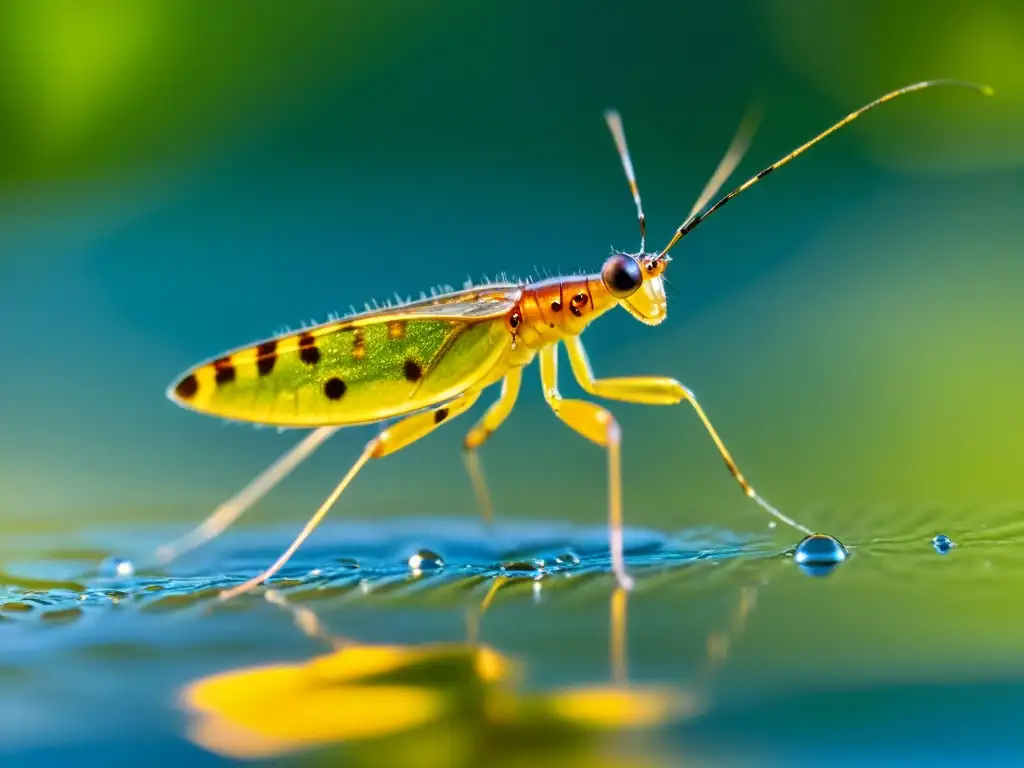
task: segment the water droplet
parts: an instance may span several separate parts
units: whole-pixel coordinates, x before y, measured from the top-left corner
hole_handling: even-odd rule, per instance
[[[936,551],[940,554],[946,554],[957,545],[945,534],[938,534],[933,538],[932,543]]]
[[[806,574],[817,576],[823,576],[831,572],[848,557],[848,550],[835,538],[826,534],[813,534],[804,538],[797,546],[794,551],[794,560]]]
[[[131,578],[135,573],[134,564],[128,559],[116,557],[108,557],[100,563],[100,574],[109,578]]]
[[[567,551],[555,557],[554,562],[559,565],[574,566],[580,564],[580,559],[573,551]]]
[[[414,571],[419,572],[430,570],[437,570],[444,567],[444,562],[440,555],[428,549],[421,549],[409,558],[408,563],[409,567]]]

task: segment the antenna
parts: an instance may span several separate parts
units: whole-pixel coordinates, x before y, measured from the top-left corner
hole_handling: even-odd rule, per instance
[[[636,178],[627,144],[621,117],[617,111],[608,109],[605,113],[605,118],[614,140],[633,196],[637,211],[641,240],[640,254],[645,254],[646,228],[645,217]]]
[[[680,239],[691,231],[705,219],[736,196],[813,146],[826,137],[854,120],[862,114],[878,106],[899,96],[915,91],[937,86],[951,86],[968,88],[989,96],[994,94],[994,90],[988,86],[957,80],[942,79],[938,80],[925,81],[906,86],[888,93],[853,112],[829,128],[776,162],[764,169],[718,201],[702,214],[691,213],[659,255],[662,259]]]

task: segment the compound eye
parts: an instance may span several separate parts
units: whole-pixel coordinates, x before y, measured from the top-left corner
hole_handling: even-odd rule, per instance
[[[627,254],[616,254],[608,259],[602,267],[601,276],[607,290],[616,298],[623,299],[634,293],[641,287],[643,280],[642,270],[637,260]]]

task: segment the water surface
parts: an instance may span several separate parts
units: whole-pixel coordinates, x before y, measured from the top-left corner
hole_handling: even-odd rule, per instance
[[[1019,758],[1024,746],[1011,719],[1023,700],[1024,618],[1014,607],[1024,573],[1015,511],[990,509],[984,528],[936,531],[929,527],[932,514],[878,510],[842,527],[849,558],[827,576],[808,576],[791,557],[799,536],[778,529],[744,533],[711,528],[664,532],[632,529],[627,538],[628,562],[638,584],[622,607],[626,631],[615,641],[610,623],[615,589],[602,528],[550,523],[502,523],[489,530],[473,519],[414,519],[326,525],[271,584],[288,606],[268,602],[262,590],[224,604],[215,600],[217,590],[248,577],[271,561],[294,533],[289,527],[234,531],[162,570],[145,567],[145,555],[177,531],[151,526],[57,536],[44,532],[5,540],[0,617],[0,725],[5,753],[21,765],[92,756],[117,764],[143,748],[157,750],[162,763],[218,764],[229,758],[196,742],[179,699],[183,687],[208,675],[273,663],[302,663],[329,652],[335,639],[362,646],[481,642],[517,665],[517,679],[507,695],[517,701],[583,686],[672,689],[688,701],[687,710],[649,729],[611,728],[563,743],[544,734],[543,722],[519,724],[521,741],[536,748],[522,759],[565,761],[598,739],[608,764],[620,765],[614,745],[635,757],[640,743],[650,764],[811,764],[823,758],[838,764],[908,759]],[[470,739],[453,721],[448,736],[423,748],[407,733],[278,758],[299,764],[341,752],[356,764],[374,764],[408,742],[408,765],[450,761],[489,759],[495,764],[515,764],[516,753],[501,746],[501,735]],[[313,638],[299,629],[295,608],[315,614],[323,634]],[[109,557],[126,557],[139,565],[134,575],[118,575]],[[460,692],[464,683],[433,676],[432,689]],[[941,555],[931,542],[941,532],[957,544]],[[409,560],[428,549],[444,560],[434,569],[428,560]]]

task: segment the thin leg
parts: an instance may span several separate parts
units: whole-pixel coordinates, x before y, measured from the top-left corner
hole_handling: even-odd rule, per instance
[[[222,592],[220,597],[225,600],[250,590],[278,572],[319,524],[352,480],[368,460],[384,457],[413,443],[430,433],[447,420],[462,413],[474,404],[481,392],[476,390],[464,394],[445,405],[407,417],[385,430],[367,444],[363,452],[345,476],[311,518],[295,540],[271,566],[259,575],[237,586]]]
[[[600,379],[594,378],[583,344],[577,336],[565,340],[574,375],[582,388],[588,393],[602,398],[642,404],[663,405],[672,405],[687,401],[693,407],[730,471],[746,495],[777,519],[806,534],[813,533],[810,529],[783,514],[758,495],[744,477],[692,392],[675,380],[667,377],[635,377]]]
[[[464,455],[466,466],[472,482],[482,516],[488,524],[493,521],[493,512],[484,474],[479,460],[478,449],[501,425],[512,410],[519,394],[522,375],[522,368],[514,368],[503,379],[500,398],[492,404],[481,418],[467,434],[464,443]]]
[[[620,430],[618,424],[610,412],[596,404],[581,400],[562,398],[557,388],[557,345],[552,345],[543,349],[540,354],[540,372],[545,399],[556,415],[573,430],[607,450],[609,483],[609,530],[612,567],[620,585],[627,590],[632,588],[633,582],[625,570],[623,547],[623,532],[621,490]]]
[[[173,542],[156,549],[155,558],[161,564],[165,564],[214,538],[225,530],[255,504],[341,427],[332,426],[315,429],[233,497],[218,507],[211,515],[192,531]]]
[[[291,603],[283,594],[275,590],[268,590],[263,594],[267,601],[284,609],[290,613],[296,626],[310,639],[322,640],[336,650],[354,644],[354,641],[333,635],[322,623],[316,613],[308,607]]]

